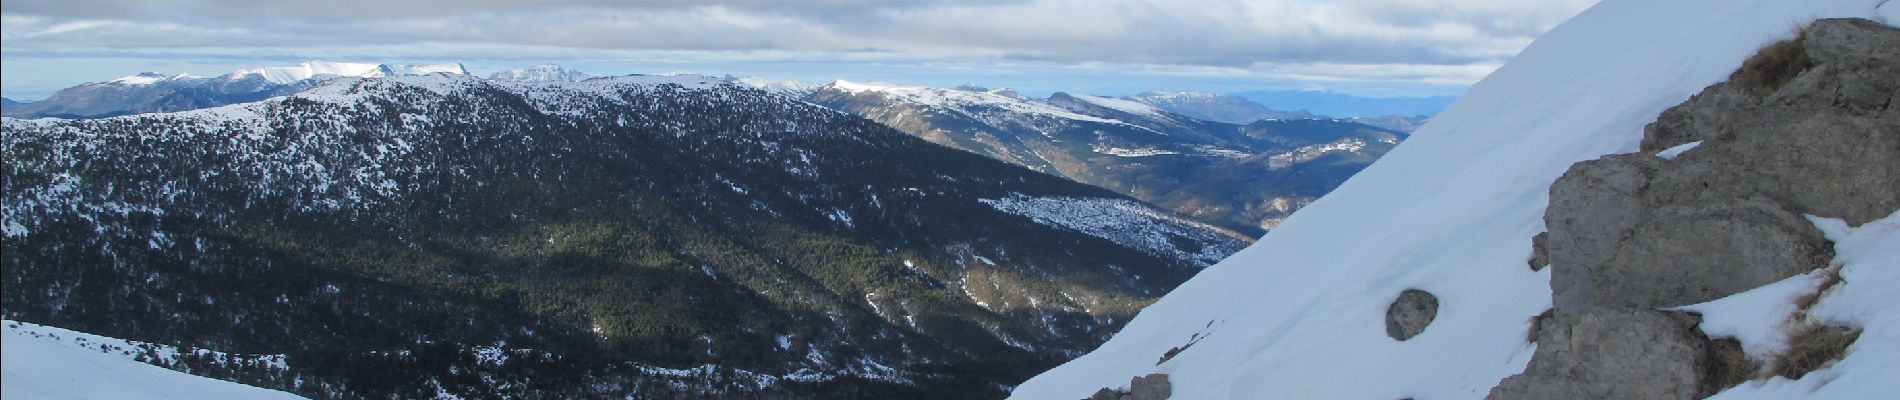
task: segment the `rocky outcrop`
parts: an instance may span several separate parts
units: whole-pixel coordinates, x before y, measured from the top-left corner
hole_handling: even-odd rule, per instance
[[[1544,247],[1551,267],[1554,313],[1534,333],[1538,348],[1525,373],[1506,379],[1489,394],[1492,399],[1642,398],[1685,399],[1705,397],[1759,371],[1733,341],[1710,340],[1697,330],[1698,316],[1661,309],[1715,300],[1825,266],[1833,258],[1832,245],[1802,214],[1841,218],[1856,225],[1882,217],[1900,207],[1900,66],[1900,30],[1867,20],[1830,19],[1813,22],[1792,40],[1767,47],[1726,82],[1712,86],[1686,102],[1662,113],[1646,130],[1640,153],[1613,155],[1573,165],[1551,188]],[[1692,145],[1678,156],[1658,157],[1657,151]]]
[[[1407,340],[1423,332],[1430,323],[1434,320],[1437,313],[1438,303],[1436,297],[1428,292],[1414,289],[1409,289],[1402,292],[1398,298],[1389,306],[1386,318],[1387,333],[1392,338],[1401,341]]]
[[[1699,365],[1707,352],[1708,340],[1690,328],[1698,321],[1695,317],[1680,313],[1618,308],[1591,308],[1551,319],[1541,325],[1537,353],[1524,373],[1504,380],[1490,395],[1495,399],[1677,399],[1698,398],[1700,383],[1707,375],[1699,369],[1678,367]]]
[[[1108,388],[1101,388],[1086,400],[1165,400],[1171,397],[1172,388],[1167,374],[1157,373],[1144,376],[1138,376],[1131,379],[1130,387],[1126,391]]]

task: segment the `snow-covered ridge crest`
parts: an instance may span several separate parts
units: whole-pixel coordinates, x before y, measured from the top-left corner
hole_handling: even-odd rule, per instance
[[[230,76],[239,77],[254,75],[276,84],[286,84],[308,79],[328,77],[379,77],[403,75],[420,75],[441,73],[467,75],[468,71],[459,63],[424,64],[416,65],[397,65],[365,63],[332,62],[316,60],[310,60],[296,66],[282,67],[264,67],[252,69],[243,69],[232,72]]]
[[[107,81],[106,83],[125,85],[151,85],[169,81],[185,79],[192,79],[197,78],[191,75],[183,73],[169,76],[151,72],[143,72],[126,76]]]
[[[1524,341],[1531,317],[1551,307],[1550,268],[1534,272],[1524,265],[1532,256],[1531,237],[1542,231],[1550,185],[1575,162],[1637,150],[1644,127],[1662,112],[1728,75],[1766,43],[1791,36],[1792,27],[1816,17],[1874,17],[1896,6],[1884,0],[1680,0],[1676,1],[1606,0],[1543,36],[1387,155],[1330,194],[1298,212],[1252,246],[1207,269],[1148,308],[1098,350],[1023,383],[1012,395],[1021,399],[1085,398],[1100,388],[1126,387],[1132,377],[1168,373],[1175,399],[1327,398],[1354,399],[1479,399],[1504,378],[1523,371],[1537,346]],[[1383,319],[1388,306],[1407,288],[1428,291],[1438,297],[1438,316],[1424,332],[1401,343],[1386,335]],[[1156,360],[1195,339],[1200,339],[1162,363]]]
[[[975,107],[992,107],[1019,113],[1048,116],[1066,119],[1109,124],[1128,125],[1121,121],[1080,114],[1044,103],[1009,96],[996,91],[983,92],[948,88],[905,86],[879,82],[861,83],[838,80],[827,86],[852,94],[871,92],[882,94],[920,105],[954,110]]]

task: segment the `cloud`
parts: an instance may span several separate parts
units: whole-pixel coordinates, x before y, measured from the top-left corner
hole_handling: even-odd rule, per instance
[[[441,1],[333,0],[314,2],[235,0],[11,0],[0,4],[0,46],[11,59],[15,53],[48,56],[89,52],[152,52],[214,56],[299,53],[324,58],[337,49],[367,48],[407,50],[406,58],[463,59],[589,54],[622,57],[656,54],[702,60],[727,60],[760,57],[776,60],[1033,63],[1156,66],[1191,71],[1210,69],[1305,77],[1318,80],[1399,79],[1468,83],[1515,54],[1537,36],[1596,0],[1330,0],[655,0]]]

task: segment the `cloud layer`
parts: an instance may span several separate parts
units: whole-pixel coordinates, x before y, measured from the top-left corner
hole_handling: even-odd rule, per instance
[[[7,58],[71,56],[75,54],[140,54],[191,57],[273,56],[280,57],[330,57],[339,52],[404,53],[405,58],[559,61],[564,58],[649,58],[657,55],[685,60],[936,63],[1041,63],[1070,66],[1111,65],[1124,68],[1169,70],[1169,74],[1221,74],[1315,81],[1391,79],[1417,83],[1465,84],[1483,75],[1545,31],[1594,2],[1590,0],[1521,1],[1517,0],[816,0],[556,0],[529,2],[495,0],[334,0],[315,2],[236,0],[10,0],[0,5],[0,35]]]

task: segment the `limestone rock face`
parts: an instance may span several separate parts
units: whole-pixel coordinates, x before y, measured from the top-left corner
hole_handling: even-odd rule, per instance
[[[1766,88],[1735,82],[1719,83],[1663,114],[1646,128],[1641,153],[1613,155],[1575,165],[1553,186],[1545,223],[1550,228],[1548,250],[1558,314],[1587,305],[1654,308],[1693,304],[1733,294],[1821,266],[1832,258],[1831,247],[1801,214],[1838,217],[1857,225],[1886,215],[1900,206],[1900,108],[1893,103],[1900,91],[1900,30],[1865,20],[1831,19],[1814,22],[1790,49],[1805,52],[1803,69],[1780,87]],[[1699,140],[1700,145],[1670,161],[1651,155],[1656,151]]]
[[[1159,373],[1133,378],[1130,393],[1133,400],[1167,400],[1171,395],[1172,389],[1167,374]]]
[[[1394,339],[1402,341],[1407,340],[1423,332],[1430,323],[1434,320],[1437,313],[1438,302],[1435,296],[1425,291],[1409,289],[1402,292],[1400,296],[1389,306],[1386,321],[1388,335]]]
[[[1900,93],[1900,30],[1867,20],[1829,19],[1811,23],[1792,43],[1768,47],[1727,82],[1715,85],[1663,114],[1646,128],[1641,152],[1609,156],[1573,165],[1551,188],[1544,250],[1552,269],[1553,313],[1534,333],[1538,348],[1525,372],[1502,381],[1490,394],[1490,399],[1567,399],[1600,398],[1685,399],[1709,396],[1755,370],[1733,342],[1712,341],[1697,330],[1698,317],[1658,309],[1711,301],[1825,266],[1833,258],[1832,245],[1802,214],[1839,218],[1858,225],[1900,210]],[[1670,160],[1655,156],[1657,151],[1694,142],[1702,143]],[[1763,79],[1764,73],[1792,73]]]
[[[1539,346],[1525,373],[1508,378],[1491,392],[1490,398],[1517,399],[1691,399],[1702,397],[1700,384],[1706,372],[1698,368],[1679,368],[1700,365],[1709,341],[1693,328],[1700,319],[1682,313],[1614,308],[1591,308],[1568,316],[1555,318],[1541,325]]]

